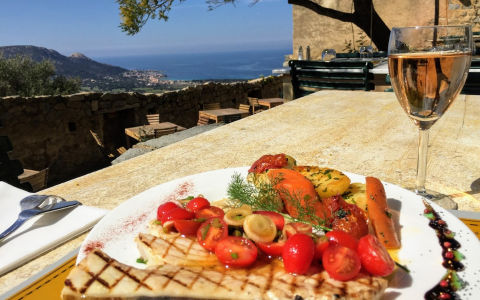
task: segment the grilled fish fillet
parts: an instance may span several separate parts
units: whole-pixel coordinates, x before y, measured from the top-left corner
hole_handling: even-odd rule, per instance
[[[351,281],[342,282],[331,279],[319,266],[312,266],[305,275],[294,276],[285,272],[281,261],[277,259],[271,261],[257,260],[250,268],[234,269],[228,269],[220,266],[206,267],[190,267],[170,265],[157,266],[144,270],[137,269],[120,263],[99,250],[94,250],[74,268],[67,278],[62,293],[62,299],[66,300],[89,299],[171,299],[185,298],[206,299],[303,299],[307,300],[320,299],[379,299],[387,286],[387,281],[381,278],[360,274]]]

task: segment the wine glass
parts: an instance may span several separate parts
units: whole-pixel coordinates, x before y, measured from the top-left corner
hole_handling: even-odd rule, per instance
[[[439,26],[392,28],[388,50],[388,65],[393,89],[401,106],[414,123],[419,129],[419,144],[415,192],[419,195],[424,197],[447,209],[457,209],[457,204],[445,195],[425,189],[429,131],[432,126],[450,107],[460,92],[466,80],[471,62],[473,46],[472,31],[470,26]]]
[[[372,59],[373,57],[373,49],[371,45],[369,46],[361,46],[359,49],[359,54],[361,59]]]

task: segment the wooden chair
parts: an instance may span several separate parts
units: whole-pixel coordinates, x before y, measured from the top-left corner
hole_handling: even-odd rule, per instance
[[[150,115],[146,115],[146,117],[149,125],[150,124],[156,124],[160,123],[160,118],[159,114],[148,114]]]
[[[20,181],[22,183],[28,182],[32,186],[33,192],[36,192],[43,189],[47,187],[48,175],[48,168],[44,169],[44,170],[37,172],[32,175],[25,177],[21,178]],[[32,170],[27,170],[27,169],[24,171],[28,172],[28,171],[32,172]]]
[[[291,74],[294,99],[296,99],[324,89],[355,90],[362,90],[367,91],[374,90],[375,87],[371,80],[373,80],[373,75],[368,71],[373,68],[372,62],[356,61],[329,62],[315,61],[293,60],[289,62],[291,69],[290,74]]]
[[[250,115],[250,105],[244,104],[239,104],[239,108],[238,109],[249,113]]]
[[[175,133],[176,131],[177,133],[177,126],[168,128],[160,129],[156,129],[154,130],[155,134],[155,138],[159,138],[159,137]]]
[[[121,147],[117,149],[117,150],[120,155],[125,153],[126,151],[127,153],[127,149],[125,147]]]
[[[208,125],[210,121],[209,117],[204,115],[200,115],[199,118],[198,123],[197,121],[197,126],[202,125]]]
[[[109,159],[114,157],[114,155],[112,154],[108,154],[105,147],[100,138],[99,135],[91,130],[90,131],[91,133],[96,142],[104,157]]]
[[[220,103],[205,103],[207,104],[203,104],[204,111],[205,110],[214,110],[222,108],[220,107]]]
[[[250,105],[252,108],[252,114],[255,114],[263,111],[267,109],[265,108],[264,110],[263,106],[260,105],[258,101],[258,98],[248,97],[247,97],[249,101]]]

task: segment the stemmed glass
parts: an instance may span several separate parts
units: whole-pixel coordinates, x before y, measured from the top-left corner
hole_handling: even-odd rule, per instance
[[[429,130],[432,126],[451,106],[463,87],[469,70],[473,47],[471,26],[439,26],[392,28],[389,43],[388,55],[389,73],[395,94],[403,109],[419,129],[419,143],[416,184],[415,192],[447,209],[457,209],[457,204],[445,195],[425,189]]]
[[[335,59],[336,57],[336,51],[333,49],[324,49],[322,52],[322,61],[331,61]]]

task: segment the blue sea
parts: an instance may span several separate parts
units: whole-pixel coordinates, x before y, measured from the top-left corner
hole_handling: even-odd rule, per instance
[[[151,55],[137,56],[99,57],[90,57],[99,62],[122,67],[127,69],[148,70],[154,70],[161,71],[166,75],[168,80],[195,80],[218,79],[251,79],[272,75],[272,70],[277,69],[282,67],[285,55],[291,54],[291,49],[280,49],[276,50],[266,50],[216,53],[192,53]]]

